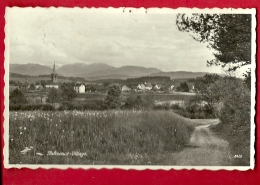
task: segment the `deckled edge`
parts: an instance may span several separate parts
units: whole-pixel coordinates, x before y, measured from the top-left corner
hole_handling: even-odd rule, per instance
[[[255,163],[255,158],[254,160],[255,152],[255,130],[256,126],[255,123],[256,89],[256,8],[240,8],[236,9],[230,8],[202,8],[204,9],[196,8],[175,8],[177,9],[169,8],[137,8],[125,7],[115,8],[111,7],[105,8],[84,8],[76,7],[72,8],[58,7],[59,8],[53,7],[46,8],[38,7],[27,7],[23,8],[17,7],[7,7],[5,14],[5,20],[6,22],[4,31],[5,33],[5,37],[4,41],[5,45],[4,59],[4,68],[5,72],[4,79],[5,84],[4,89],[4,97],[9,97],[9,83],[5,83],[9,81],[9,70],[10,46],[10,39],[8,23],[11,9],[23,9],[27,8],[38,9],[73,9],[75,10],[80,9],[84,9],[90,12],[95,12],[99,11],[103,13],[139,13],[143,14],[148,13],[154,13],[158,14],[162,13],[166,14],[187,13],[221,13],[230,14],[234,13],[241,14],[252,14],[252,23],[251,54],[251,60],[252,58],[251,67],[251,130],[250,137],[251,135],[250,146],[250,166],[164,166],[160,165],[156,166],[149,166],[141,165],[137,166],[123,165],[66,165],[68,164],[60,165],[45,164],[41,165],[28,165],[10,164],[8,163],[9,155],[9,145],[8,141],[9,131],[9,98],[4,98],[4,147],[3,151],[4,163],[4,168],[8,169],[13,168],[22,169],[20,168],[37,169],[60,169],[64,170],[69,169],[113,169],[136,170],[205,170],[209,170],[213,171],[222,170],[229,170],[227,171],[235,170],[244,171],[254,169]]]
[[[251,46],[251,124],[250,129],[251,127],[250,136],[251,136],[250,141],[250,169],[253,170],[255,166],[255,157],[256,151],[255,153],[256,136],[255,138],[256,130],[256,100],[257,96],[256,91],[257,86],[256,75],[257,71],[256,70],[257,54],[256,56],[257,46],[257,42],[256,38],[257,26],[256,19],[257,21],[256,12],[256,8],[252,9],[252,27]]]
[[[9,58],[10,52],[9,54],[10,48],[10,40],[8,23],[9,18],[9,14],[10,8],[6,8],[5,17],[5,25],[4,29],[5,37],[4,42],[5,46],[4,57],[4,68],[5,72],[4,77],[4,84],[5,82],[4,89],[4,109],[3,113],[4,119],[4,146],[3,151],[4,163],[4,167],[6,168],[10,168],[8,163],[9,155],[9,145],[8,141],[9,131],[9,83],[5,83],[8,82],[9,82]]]

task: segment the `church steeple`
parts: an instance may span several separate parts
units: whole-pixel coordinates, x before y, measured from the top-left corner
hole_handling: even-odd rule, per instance
[[[55,60],[54,62],[53,69],[53,73],[55,73]]]
[[[55,62],[54,60],[53,71],[51,75],[51,79],[52,83],[56,83],[57,81],[57,74],[55,70]]]

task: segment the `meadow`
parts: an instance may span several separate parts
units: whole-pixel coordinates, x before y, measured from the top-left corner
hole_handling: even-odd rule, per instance
[[[194,95],[178,94],[179,93],[173,94],[167,93],[149,92],[130,92],[132,93],[126,92],[128,93],[124,92],[121,95],[122,99],[126,99],[128,97],[132,95],[140,95],[142,99],[147,100],[151,101],[149,102],[160,101],[186,101],[190,100],[193,96]],[[93,93],[77,94],[76,101],[86,101],[86,102],[94,100],[104,100],[107,94],[108,93],[95,92]]]
[[[158,164],[163,165],[163,160],[167,160],[167,156],[174,152],[179,151],[188,144],[192,133],[196,127],[196,122],[178,115],[170,111],[165,110],[161,111],[150,111],[110,110],[108,111],[26,111],[10,112],[9,123],[9,163],[12,164],[99,164],[138,165],[154,165]]]

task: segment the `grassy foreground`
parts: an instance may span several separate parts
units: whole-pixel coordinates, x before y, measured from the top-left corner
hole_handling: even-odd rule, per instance
[[[72,111],[50,112],[38,111],[28,111],[24,112],[10,112],[9,131],[9,163],[12,164],[125,164],[158,164],[162,158],[168,154],[179,150],[188,143],[191,135],[194,130],[194,123],[170,111]]]

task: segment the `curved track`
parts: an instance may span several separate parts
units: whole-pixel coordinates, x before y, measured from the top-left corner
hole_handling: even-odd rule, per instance
[[[231,165],[231,160],[232,158],[230,154],[229,149],[228,142],[223,139],[220,138],[212,132],[210,131],[209,126],[213,124],[217,124],[217,122],[213,123],[212,123],[196,127],[191,137],[190,142],[187,148],[186,148],[180,152],[173,154],[173,158],[177,166],[226,166]]]

